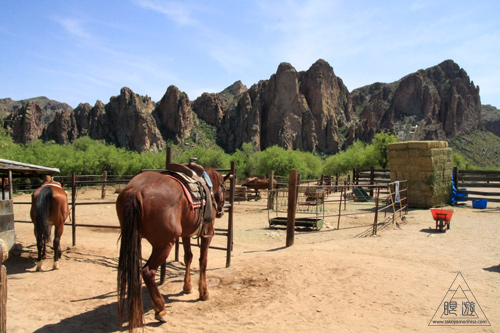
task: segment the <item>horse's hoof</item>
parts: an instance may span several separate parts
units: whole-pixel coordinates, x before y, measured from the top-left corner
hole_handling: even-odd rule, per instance
[[[202,297],[201,295],[199,299],[203,301],[207,301],[210,300],[210,295],[208,294],[203,296]]]
[[[192,291],[190,290],[192,289],[188,289],[184,288],[183,291],[183,293],[187,294],[191,294]]]
[[[167,315],[166,310],[163,311],[155,315],[155,319],[159,321],[159,322],[166,323],[167,321]]]
[[[59,263],[58,262],[54,262],[53,265],[53,270],[58,270],[59,268]]]
[[[40,261],[36,263],[36,271],[43,271],[42,266],[42,261]]]

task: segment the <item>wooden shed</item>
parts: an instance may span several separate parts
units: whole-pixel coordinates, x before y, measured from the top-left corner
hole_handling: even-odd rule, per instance
[[[59,169],[17,162],[15,161],[0,159],[0,178],[2,179],[0,193],[0,243],[3,243],[8,252],[16,242],[16,238],[14,226],[14,213],[12,197],[12,187],[11,185],[14,178],[37,177],[43,177],[43,175],[53,175],[60,172]]]

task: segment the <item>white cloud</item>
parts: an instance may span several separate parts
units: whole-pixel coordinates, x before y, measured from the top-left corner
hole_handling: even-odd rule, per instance
[[[93,36],[85,30],[83,26],[83,22],[79,19],[69,18],[65,18],[57,20],[62,26],[65,30],[67,32],[74,37],[84,42],[88,42],[92,40]]]
[[[180,25],[191,25],[196,24],[196,20],[192,17],[191,10],[185,3],[174,1],[148,0],[138,0],[134,2],[139,6],[143,8],[151,10],[157,12],[166,16],[171,20],[175,22]]]

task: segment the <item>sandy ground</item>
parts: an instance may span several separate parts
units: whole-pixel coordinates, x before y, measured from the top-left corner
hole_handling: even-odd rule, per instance
[[[410,210],[405,222],[382,229],[374,237],[356,237],[369,229],[374,214],[355,215],[341,220],[340,230],[336,230],[337,218],[326,218],[324,227],[319,232],[303,231],[296,233],[293,247],[285,247],[286,230],[269,228],[265,200],[235,204],[234,248],[229,269],[225,267],[225,251],[210,250],[207,276],[212,300],[199,302],[196,286],[192,294],[182,294],[183,263],[173,262],[173,253],[168,260],[167,281],[160,289],[167,302],[169,322],[162,324],[156,322],[147,289],[143,286],[146,332],[318,332],[467,331],[500,332],[500,205],[489,204],[486,210],[471,209],[470,203],[455,207],[450,230],[445,233],[436,232],[434,220],[428,210]],[[71,227],[66,228],[62,241],[63,254],[59,270],[52,270],[52,250],[44,264],[45,272],[35,272],[36,245],[32,225],[29,221],[29,205],[15,205],[15,226],[18,239],[17,249],[5,264],[8,272],[7,332],[119,332],[117,309],[116,272],[118,252],[118,230],[87,227],[78,227],[76,231],[76,246],[72,246]],[[442,327],[428,326],[435,313],[443,314],[442,302],[459,271],[476,298],[476,313],[482,312],[492,326],[478,327]],[[113,203],[89,206],[77,206],[77,223],[119,225]],[[102,202],[99,189],[79,192],[78,202]],[[218,236],[213,240],[216,245],[225,245],[226,237]],[[15,196],[15,202],[29,202],[29,195]],[[217,227],[227,227],[227,215],[217,221]],[[193,284],[197,282],[198,262],[194,260]],[[143,256],[150,255],[149,243],[143,241]],[[353,203],[347,208],[362,212],[363,206]],[[117,196],[109,191],[105,201],[114,200]],[[329,212],[339,208],[326,207]]]

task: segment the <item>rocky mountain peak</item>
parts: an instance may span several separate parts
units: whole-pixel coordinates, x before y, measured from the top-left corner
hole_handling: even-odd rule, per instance
[[[10,115],[4,120],[4,126],[15,142],[26,144],[26,143],[37,140],[41,135],[43,131],[42,110],[35,102],[30,101]]]
[[[383,84],[379,83],[354,90],[351,94],[355,109],[359,112],[360,124],[358,131],[361,139],[370,142],[376,132],[381,128],[396,132],[402,131],[403,137],[405,130],[401,128],[401,123],[408,119],[413,119],[411,125],[415,126],[419,125],[419,139],[437,139],[442,140],[482,128],[480,115],[481,109],[479,90],[470,80],[466,72],[451,60],[447,60],[436,66],[407,75],[398,81],[390,84]]]
[[[159,122],[160,129],[164,137],[174,139],[177,144],[190,135],[190,133],[194,125],[194,120],[192,112],[191,103],[188,96],[185,92],[181,92],[175,85],[170,85],[156,108],[155,113]]]
[[[446,60],[436,66],[419,70],[391,83],[377,83],[356,89],[350,92],[327,61],[319,58],[308,70],[299,72],[289,63],[282,62],[268,80],[262,80],[248,88],[238,80],[219,93],[205,93],[192,102],[186,93],[170,85],[161,100],[155,104],[150,97],[136,94],[128,87],[123,87],[118,96],[111,97],[107,105],[97,100],[94,106],[86,103],[79,105],[73,110],[66,104],[48,100],[42,97],[17,102],[7,98],[0,100],[0,112],[10,115],[4,119],[3,125],[17,142],[26,142],[40,138],[55,140],[60,143],[70,142],[76,138],[87,135],[94,139],[105,140],[116,145],[141,152],[162,149],[168,139],[181,143],[192,134],[194,126],[201,120],[215,127],[218,144],[230,153],[242,147],[242,143],[251,142],[257,151],[277,144],[283,148],[322,152],[333,155],[359,139],[369,143],[379,131],[388,131],[404,137],[408,127],[419,125],[419,134],[412,139],[437,139],[442,140],[482,128],[479,88],[475,86],[465,71],[452,60]]]
[[[239,80],[223,90],[220,94],[224,96],[228,96],[235,97],[240,95],[248,90],[248,88]]]

